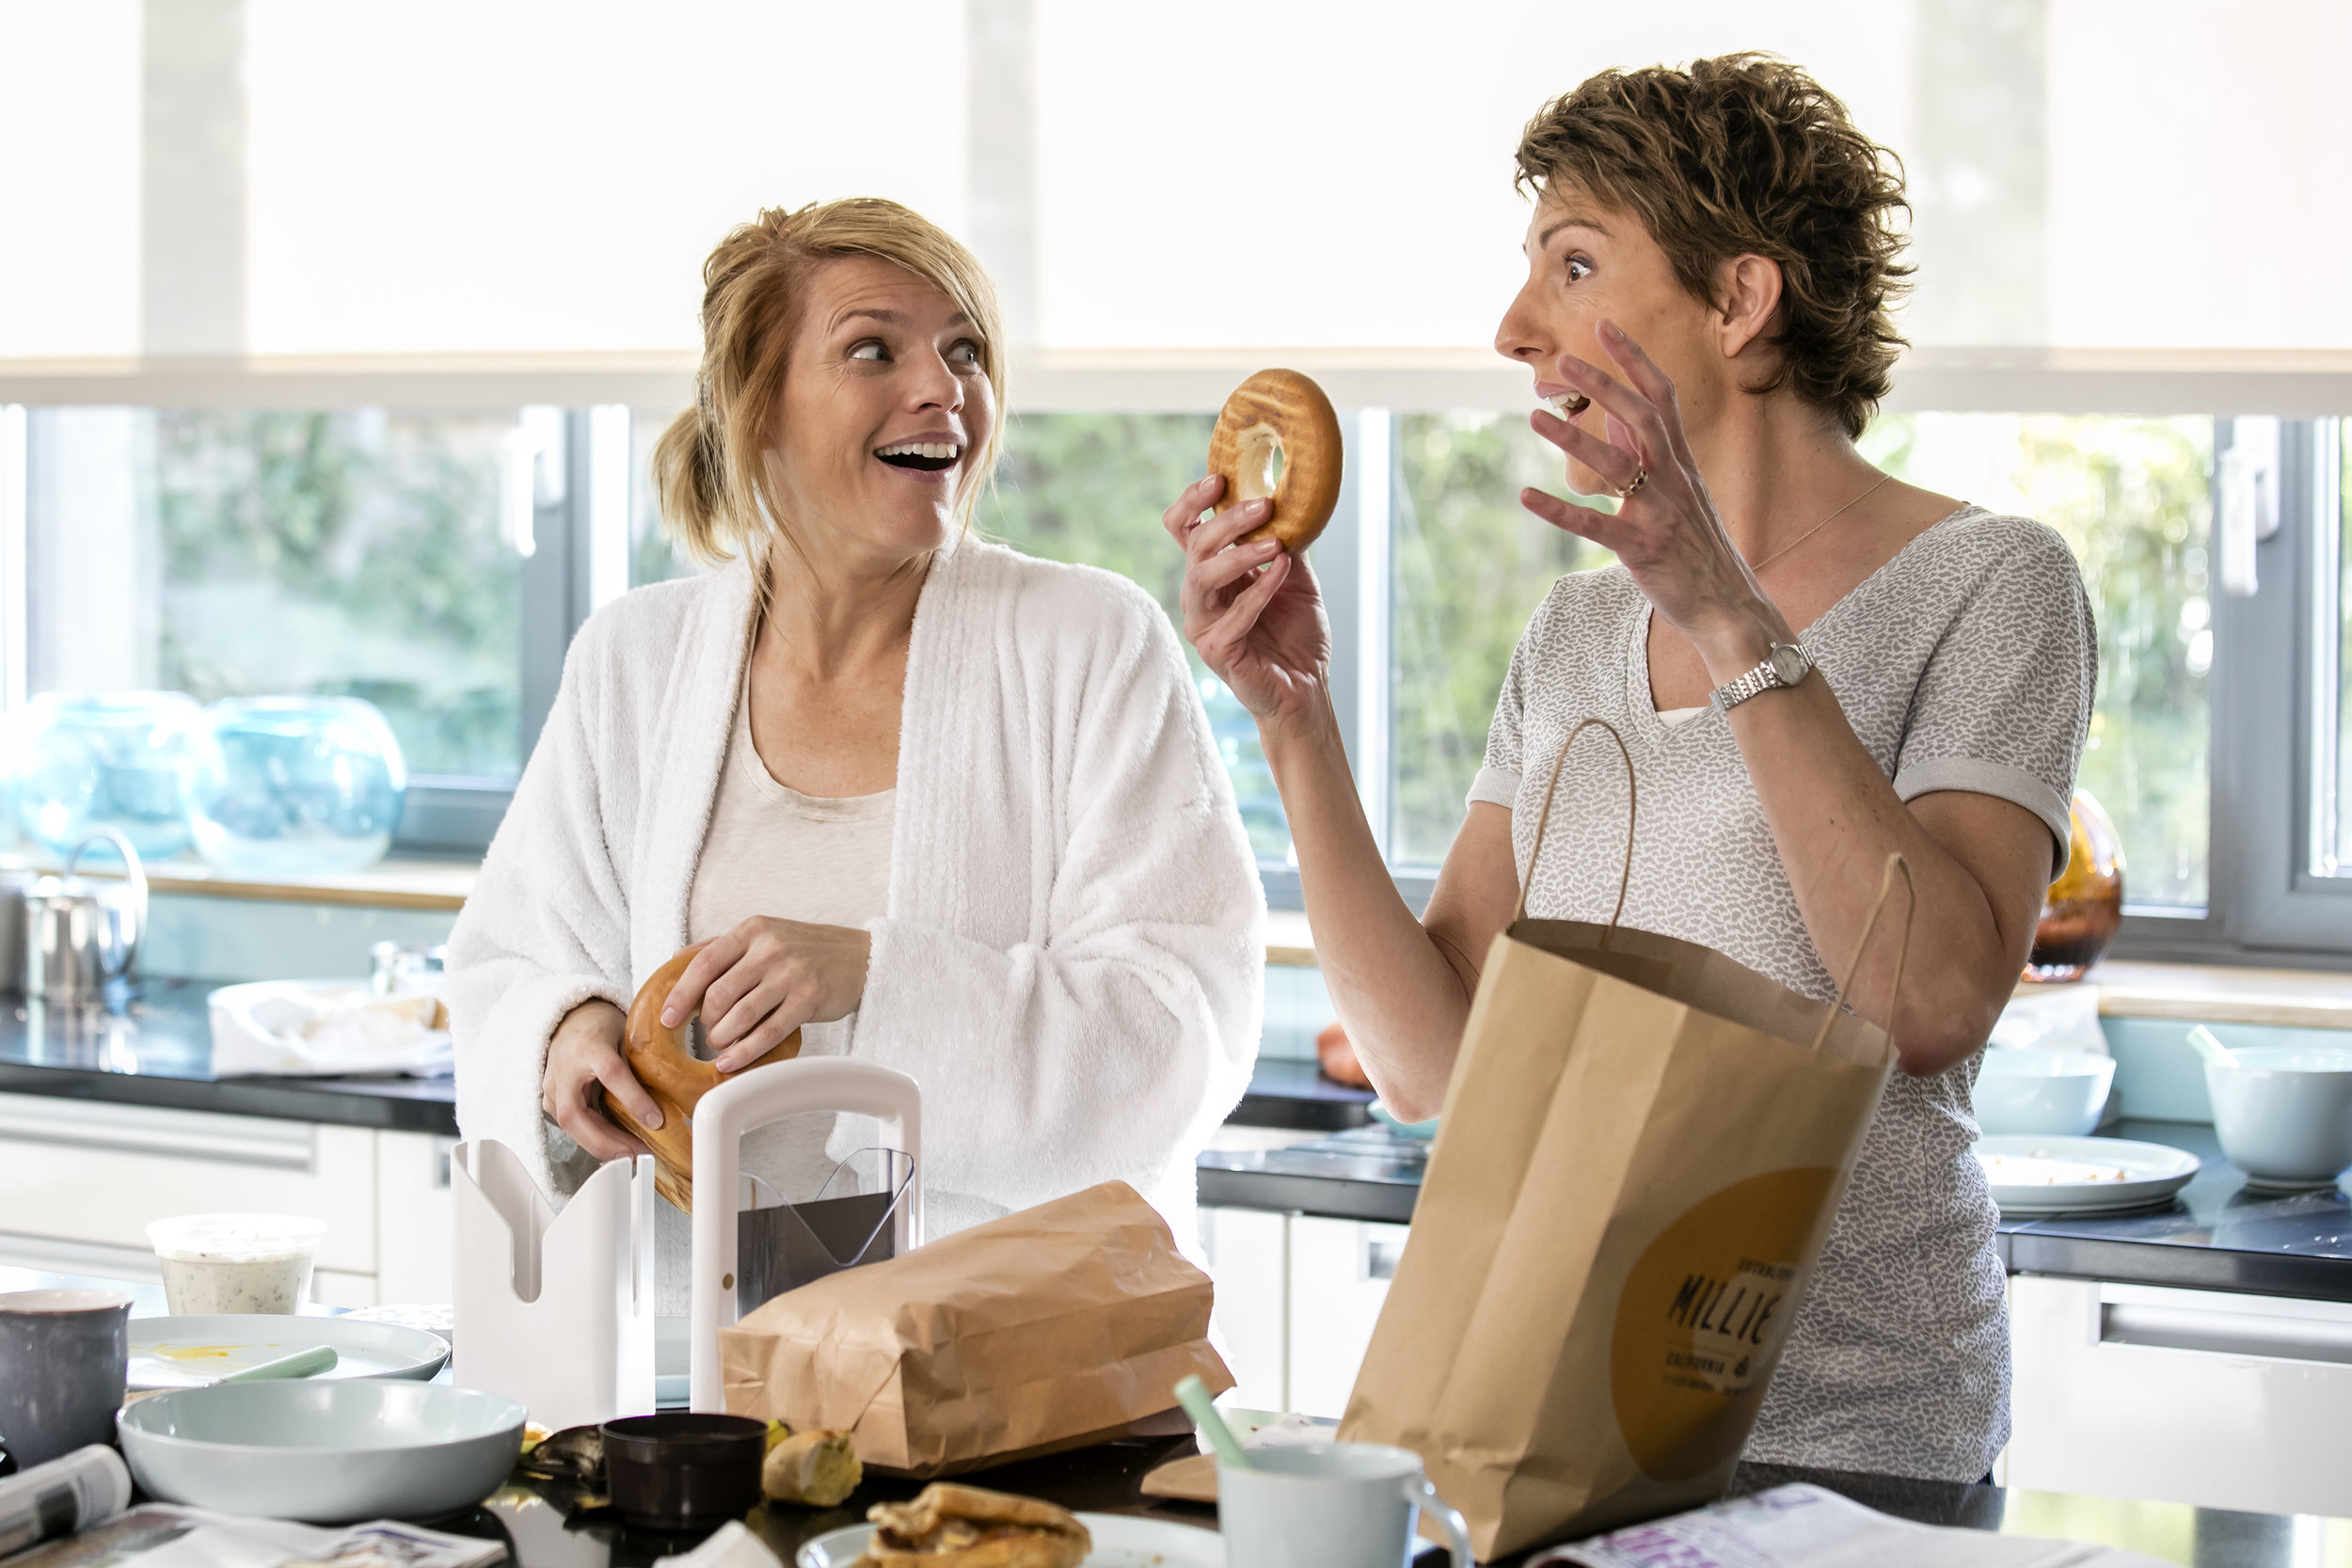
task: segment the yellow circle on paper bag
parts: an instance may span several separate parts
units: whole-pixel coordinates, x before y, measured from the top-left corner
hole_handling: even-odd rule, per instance
[[[1619,1300],[1610,1356],[1614,1412],[1628,1449],[1645,1473],[1662,1481],[1695,1477],[1732,1458],[1743,1443],[1788,1331],[1802,1254],[1837,1176],[1833,1169],[1799,1168],[1769,1173],[1729,1185],[1692,1207],[1655,1238],[1630,1271]]]

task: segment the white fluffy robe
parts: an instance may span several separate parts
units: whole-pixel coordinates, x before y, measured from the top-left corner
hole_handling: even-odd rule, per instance
[[[925,1095],[922,1175],[933,1233],[1116,1178],[1131,1182],[1191,1242],[1196,1154],[1245,1090],[1262,1022],[1264,899],[1228,781],[1168,618],[1138,587],[1110,573],[1037,561],[969,537],[933,564],[914,621],[904,703],[887,915],[871,923],[872,960],[849,1053],[912,1074]],[[593,616],[571,645],[560,692],[451,942],[449,984],[462,1134],[508,1143],[559,1199],[593,1168],[540,1111],[540,1084],[550,1031],[572,1006],[599,996],[626,1008],[640,982],[685,942],[688,898],[715,795],[745,655],[754,578],[740,561],[708,577],[641,588]]]

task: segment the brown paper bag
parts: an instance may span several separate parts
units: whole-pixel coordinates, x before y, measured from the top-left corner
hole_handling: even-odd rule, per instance
[[[1214,1286],[1207,1275],[1179,1254],[1165,1220],[1126,1183],[1113,1181],[933,1241],[900,1257],[835,1274],[773,1298],[719,1335],[727,1411],[807,1427],[847,1430],[864,1465],[921,1477],[946,1475],[1107,1439],[1172,1406],[1174,1383],[1196,1372],[1215,1393],[1234,1382],[1207,1338]]]
[[[1614,926],[1526,919],[1523,886],[1516,922],[1495,940],[1482,974],[1408,1237],[1340,1431],[1344,1439],[1398,1444],[1420,1452],[1439,1493],[1466,1515],[1481,1560],[1713,1499],[1726,1487],[1894,1061],[1884,1032],[1833,1005],[1827,1008],[1697,944]],[[1878,895],[1883,910],[1893,876],[1909,868],[1891,856]],[[1549,790],[1529,873],[1550,812]]]

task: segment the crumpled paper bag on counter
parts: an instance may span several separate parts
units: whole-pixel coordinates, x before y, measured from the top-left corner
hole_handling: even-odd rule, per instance
[[[953,1234],[895,1259],[846,1270],[776,1297],[719,1334],[726,1410],[803,1428],[847,1430],[864,1465],[919,1477],[947,1475],[1107,1439],[1172,1405],[1175,1382],[1197,1373],[1215,1394],[1234,1382],[1208,1338],[1213,1282],[1179,1253],[1166,1222],[1128,1183],[1113,1181]]]

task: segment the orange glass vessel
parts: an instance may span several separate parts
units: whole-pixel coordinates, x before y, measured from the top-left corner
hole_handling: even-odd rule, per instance
[[[2090,792],[2077,788],[2071,803],[2071,857],[2065,872],[2048,889],[2024,978],[2040,983],[2078,980],[2105,953],[2118,933],[2122,913],[2124,860],[2120,838],[2109,817]]]

